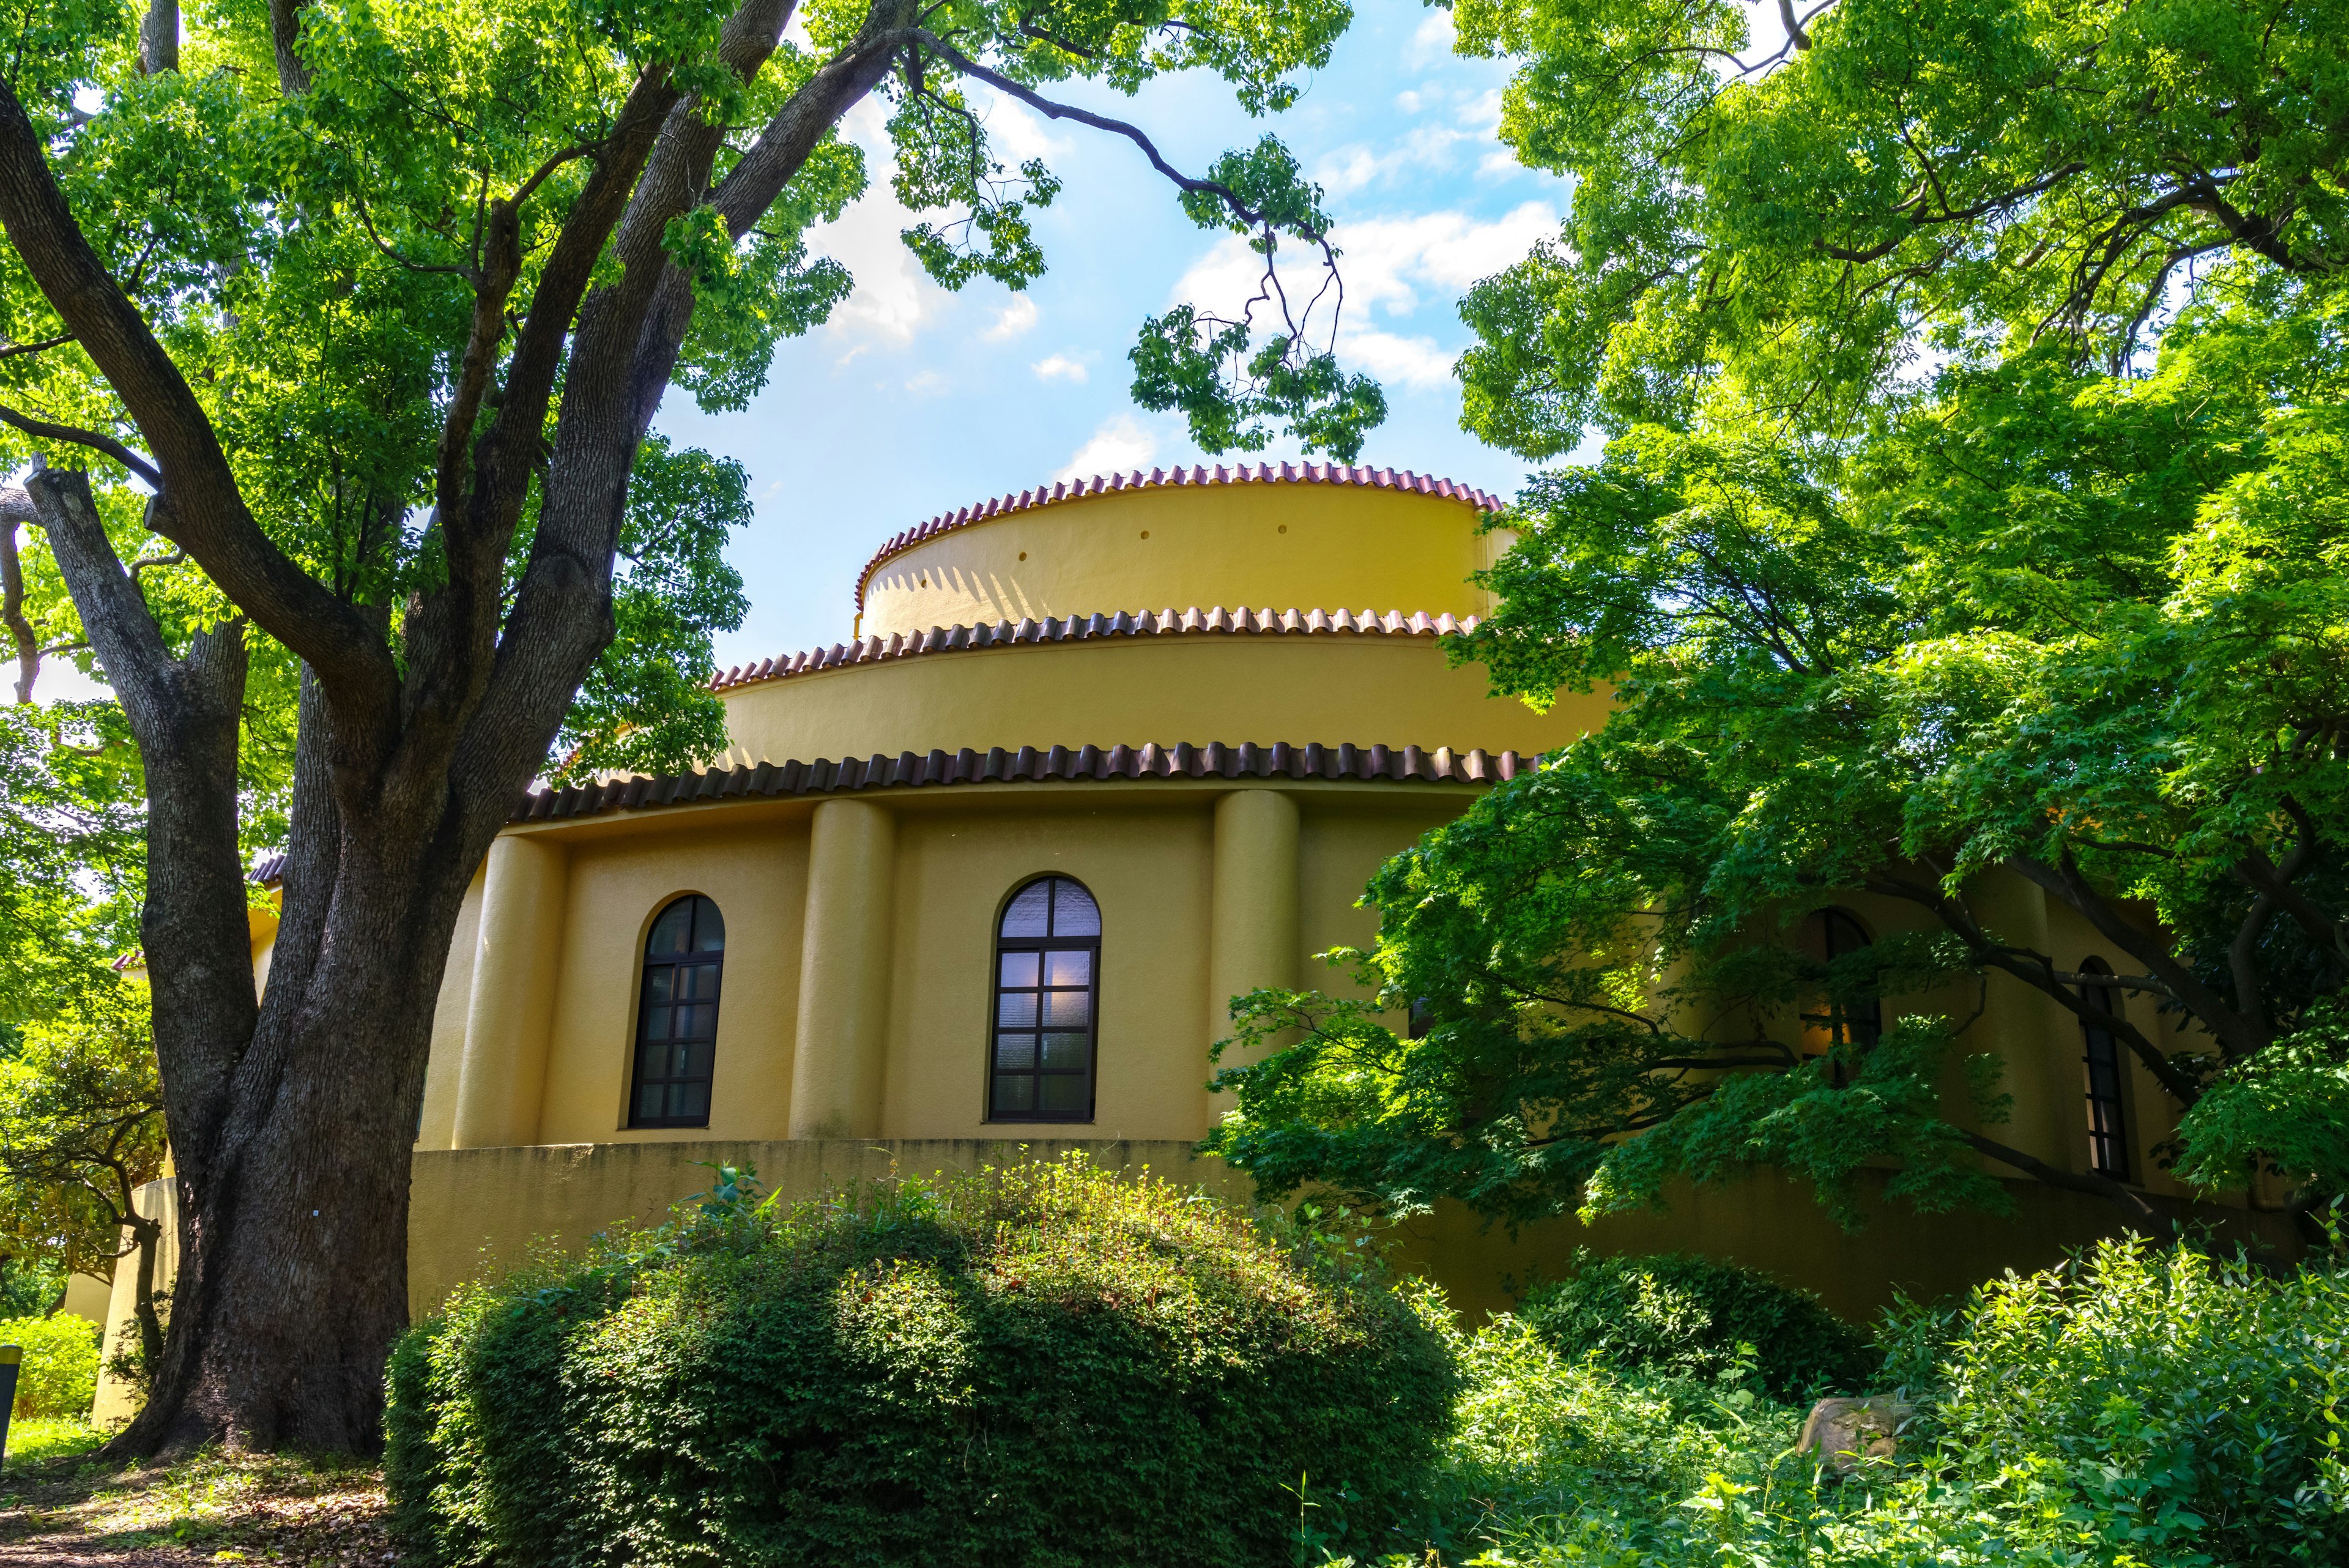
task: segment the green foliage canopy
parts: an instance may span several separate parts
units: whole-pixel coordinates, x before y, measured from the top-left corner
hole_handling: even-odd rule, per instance
[[[1218,1078],[1239,1106],[1207,1143],[1278,1190],[1315,1180],[1402,1210],[1451,1195],[1503,1219],[1656,1203],[1670,1179],[1724,1179],[1765,1164],[1803,1174],[1846,1222],[1857,1222],[1860,1172],[1891,1160],[1890,1193],[1926,1210],[2006,1201],[1976,1157],[2158,1217],[2119,1182],[2053,1167],[1993,1139],[2010,1043],[1975,1026],[1984,976],[2023,984],[2085,1019],[2088,982],[2148,998],[2191,1033],[2096,1020],[2181,1111],[2220,1094],[2183,1125],[2182,1170],[2210,1185],[2240,1183],[2265,1158],[2309,1205],[2339,1189],[2349,1048],[2323,1006],[2349,979],[2349,297],[2339,289],[2342,33],[2309,6],[2163,5],[2057,11],[2006,2],[1926,7],[1841,4],[1772,69],[1726,69],[1717,52],[1744,43],[1737,7],[1462,9],[1464,47],[1526,50],[1506,124],[1523,153],[1578,176],[1572,240],[1470,296],[1469,425],[1533,457],[1568,449],[1590,419],[1616,432],[1600,459],[1537,475],[1506,520],[1516,542],[1485,578],[1504,607],[1453,649],[1538,707],[1566,690],[1611,693],[1607,723],[1387,865],[1369,888],[1382,929],[1358,971],[1376,1002],[1261,992],[1237,1011],[1242,1041],[1289,1047]],[[2029,882],[2094,926],[2123,972],[2088,981],[2033,944],[1988,891],[1992,876]],[[1830,960],[1796,940],[1801,922],[1847,889],[1911,906],[1922,929]],[[2216,189],[2179,171],[2235,125],[2210,104],[2234,82],[2249,120],[2300,117],[2247,146]],[[2004,137],[1996,161],[1961,155],[1980,126]],[[1423,1028],[1401,1037],[1378,1007],[1415,1007]],[[1878,1034],[1846,1026],[1892,1003],[1904,1014]],[[1936,171],[1979,182],[1942,202]]]
[[[2032,0],[1840,0],[1811,10],[1801,47],[1750,47],[1749,6],[1733,0],[1601,5],[1590,0],[1463,0],[1454,7],[1462,50],[1520,62],[1504,98],[1502,135],[1526,164],[1574,177],[1571,215],[1558,238],[1469,293],[1462,310],[1480,340],[1461,363],[1470,428],[1510,450],[1542,458],[1576,448],[1587,424],[1681,423],[1718,397],[1827,430],[1849,430],[1895,379],[1947,358],[1985,362],[2042,342],[2111,371],[2122,369],[2176,304],[2179,286],[2254,264],[2260,272],[2315,281],[2349,264],[2349,42],[2324,0],[2096,0],[2082,5]]]

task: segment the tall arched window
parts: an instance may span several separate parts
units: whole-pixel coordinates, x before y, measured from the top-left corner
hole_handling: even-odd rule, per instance
[[[2128,1180],[2130,1173],[2126,1122],[2124,1064],[2118,1044],[2106,1021],[2120,1015],[2118,988],[2085,978],[2080,991],[2083,1002],[2084,1070],[2092,1170],[2118,1179]],[[2110,967],[2098,958],[2084,959],[2080,969],[2084,977],[2112,974]]]
[[[1803,1008],[1803,1037],[1805,1052],[1817,1055],[1846,1041],[1865,1048],[1877,1044],[1882,1031],[1880,1002],[1874,998],[1850,1004],[1819,997]],[[1816,962],[1830,963],[1869,946],[1871,940],[1857,918],[1842,909],[1830,908],[1815,910],[1804,920],[1802,950]]]
[[[631,1127],[707,1127],[725,938],[724,921],[714,901],[691,894],[667,905],[652,926],[644,956],[628,1121]]]
[[[1086,888],[1071,878],[1046,876],[1019,888],[1000,917],[996,949],[993,1019],[988,1119],[998,1121],[1089,1121],[1092,1117],[1101,925],[1099,909]]]

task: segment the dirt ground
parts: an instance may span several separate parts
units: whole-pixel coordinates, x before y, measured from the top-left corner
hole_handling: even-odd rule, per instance
[[[207,1454],[170,1466],[122,1470],[79,1459],[63,1459],[0,1475],[0,1568],[57,1568],[90,1563],[172,1568],[243,1563],[356,1568],[400,1562],[386,1533],[386,1503],[379,1469],[344,1463],[319,1464],[283,1456]]]

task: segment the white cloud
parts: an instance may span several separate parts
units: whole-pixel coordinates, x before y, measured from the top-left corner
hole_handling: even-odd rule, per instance
[[[1342,194],[1368,186],[1381,171],[1381,161],[1367,145],[1354,144],[1333,151],[1324,157],[1313,171],[1313,178],[1330,193]]]
[[[1431,12],[1415,31],[1405,47],[1404,57],[1407,65],[1417,70],[1424,70],[1452,56],[1456,36],[1451,11],[1446,8]]]
[[[1148,467],[1158,450],[1157,435],[1129,411],[1107,419],[1054,477],[1061,480],[1071,480]]]
[[[984,111],[984,123],[991,153],[1011,169],[1033,158],[1048,161],[1066,158],[1076,148],[1073,139],[1052,134],[1048,121],[1011,99],[998,98]]]
[[[1469,286],[1522,257],[1536,240],[1556,234],[1560,216],[1548,202],[1533,200],[1488,223],[1455,210],[1339,223],[1331,238],[1343,254],[1340,265],[1349,312],[1375,308],[1390,316],[1407,315],[1420,306],[1424,290],[1438,290],[1446,304]],[[1174,302],[1193,301],[1226,316],[1235,316],[1257,286],[1262,262],[1238,236],[1226,236],[1185,273],[1172,291]],[[1313,270],[1301,254],[1282,274],[1295,299]]]
[[[1008,341],[1027,332],[1036,325],[1040,315],[1039,308],[1030,297],[1023,294],[1015,294],[998,312],[994,322],[982,335],[986,340],[993,342]]]
[[[1414,128],[1383,153],[1375,153],[1361,143],[1340,149],[1324,159],[1315,171],[1315,177],[1330,194],[1345,194],[1414,168],[1441,170],[1454,162],[1453,148],[1470,138],[1467,132],[1440,126]]]
[[[1423,336],[1407,337],[1373,329],[1341,331],[1338,350],[1348,369],[1365,369],[1382,382],[1423,389],[1450,386],[1454,356],[1440,348],[1433,338]]]
[[[1088,368],[1081,361],[1063,354],[1056,353],[1036,363],[1030,368],[1037,377],[1044,380],[1065,379],[1080,384],[1087,382],[1089,379]]]
[[[865,150],[873,171],[868,195],[848,208],[840,219],[810,231],[810,249],[839,260],[854,278],[854,292],[833,312],[826,330],[835,337],[875,339],[905,345],[942,312],[951,296],[926,275],[899,236],[917,220],[895,200],[889,182],[893,167],[882,109],[868,97],[843,117],[843,133]]]
[[[1484,139],[1497,140],[1503,111],[1503,97],[1499,88],[1489,88],[1464,104],[1456,112],[1455,119],[1469,134]]]
[[[905,383],[905,391],[917,397],[929,397],[940,395],[948,389],[949,383],[947,377],[935,369],[921,370]]]
[[[1416,89],[1408,89],[1398,94],[1393,101],[1399,111],[1408,115],[1417,115],[1427,103],[1429,94]]]

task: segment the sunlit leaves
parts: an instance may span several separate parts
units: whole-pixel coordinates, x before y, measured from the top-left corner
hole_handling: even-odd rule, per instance
[[[865,189],[861,150],[829,137],[814,150],[792,185],[761,223],[738,243],[713,208],[698,207],[671,222],[664,234],[667,251],[694,279],[695,312],[673,379],[707,411],[743,409],[767,379],[778,343],[821,325],[854,286],[846,269],[830,257],[809,259],[803,234],[809,226],[833,219]]]
[[[1570,451],[1585,424],[1689,420],[1713,376],[1733,379],[1759,411],[1847,434],[1872,396],[1931,361],[1989,361],[2033,344],[2061,346],[2072,368],[2125,366],[2185,300],[2202,295],[2230,256],[2314,279],[2349,258],[2349,56],[2330,7],[2307,0],[2054,5],[2041,0],[1971,0],[1921,7],[1891,0],[1842,0],[1809,24],[1815,47],[1770,57],[1747,46],[1745,7],[1727,1],[1619,5],[1573,0],[1470,0],[1456,10],[1464,51],[1517,57],[1501,132],[1525,161],[1576,178],[1572,214],[1557,243],[1477,288],[1466,312],[1482,341],[1462,363],[1472,429],[1531,456]]]
[[[1262,450],[1283,425],[1309,451],[1327,451],[1349,462],[1357,457],[1368,431],[1382,421],[1387,410],[1382,389],[1365,375],[1346,376],[1330,352],[1316,352],[1278,333],[1251,349],[1248,324],[1203,318],[1195,306],[1185,305],[1145,321],[1130,357],[1135,369],[1133,396],[1146,410],[1184,411],[1195,438],[1208,452]]]
[[[751,521],[746,475],[740,464],[694,449],[675,449],[656,434],[639,449],[623,526],[614,601],[616,635],[592,669],[557,740],[549,778],[558,784],[577,782],[606,771],[665,773],[702,764],[726,748],[723,707],[707,687],[715,671],[709,634],[739,628],[748,608],[740,575],[723,558],[728,535]]]

